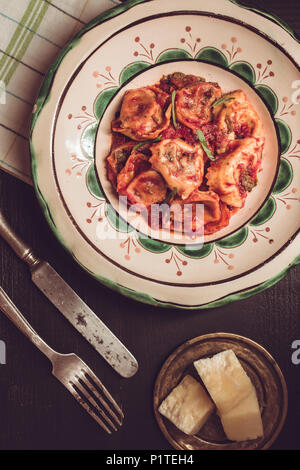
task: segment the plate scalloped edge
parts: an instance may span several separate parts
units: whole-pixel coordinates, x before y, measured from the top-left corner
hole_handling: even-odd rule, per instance
[[[125,296],[143,303],[166,308],[173,308],[186,310],[197,309],[206,309],[220,307],[232,302],[248,298],[261,292],[271,287],[276,284],[285,277],[292,267],[300,264],[300,254],[287,266],[273,277],[264,282],[253,287],[242,290],[206,304],[189,306],[185,305],[174,304],[157,300],[148,294],[125,287],[107,278],[97,275],[86,268],[76,257],[59,232],[55,224],[48,206],[39,188],[36,167],[36,156],[32,137],[35,126],[41,111],[50,98],[51,87],[57,70],[65,57],[78,43],[83,35],[95,26],[105,22],[113,18],[139,4],[151,2],[153,0],[127,0],[127,1],[99,15],[76,34],[72,41],[67,44],[62,50],[50,68],[41,87],[34,107],[30,130],[30,137],[29,141],[32,163],[31,167],[34,186],[42,211],[53,232],[59,241],[81,267],[93,277],[109,288]],[[259,9],[243,5],[236,0],[225,0],[245,9],[251,11],[264,17],[265,18],[274,22],[282,28],[296,41],[300,43],[299,37],[293,29],[277,16]]]

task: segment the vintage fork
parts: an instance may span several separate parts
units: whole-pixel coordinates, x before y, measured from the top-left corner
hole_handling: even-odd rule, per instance
[[[73,396],[80,404],[96,421],[108,434],[118,430],[118,426],[122,426],[124,415],[122,411],[116,402],[98,378],[86,364],[76,354],[62,354],[58,353],[48,346],[35,331],[21,313],[3,289],[0,286],[0,308],[5,315],[14,323],[51,362],[53,367],[52,374],[70,391]]]

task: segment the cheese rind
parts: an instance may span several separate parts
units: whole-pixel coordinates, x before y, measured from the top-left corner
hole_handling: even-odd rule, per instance
[[[196,434],[203,426],[214,409],[215,408],[213,403],[199,382],[189,375],[186,375],[183,379],[172,391],[161,404],[158,410],[161,414],[171,421],[176,427],[186,434],[191,435]]]
[[[239,441],[252,440],[263,436],[263,426],[258,402],[255,389],[252,385],[253,389],[249,396],[238,405],[226,414],[221,415],[221,419],[224,431],[228,439],[234,441]]]
[[[210,358],[201,359],[193,363],[206,388],[216,405],[220,414],[226,413],[236,406],[250,394],[252,388],[252,384],[248,376],[242,367],[234,352],[231,350],[226,350],[217,354]]]

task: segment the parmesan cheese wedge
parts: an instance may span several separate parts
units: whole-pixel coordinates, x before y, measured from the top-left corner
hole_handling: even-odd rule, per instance
[[[158,411],[175,425],[179,429],[186,434],[191,435],[196,434],[203,426],[214,409],[215,408],[213,403],[199,382],[189,375],[186,375],[183,379],[164,400],[161,404]]]
[[[241,365],[235,354],[232,350],[226,350],[219,353],[210,358],[201,359],[193,363],[206,388],[216,405],[220,414],[226,413],[236,406],[249,395],[252,389],[252,383]]]
[[[252,385],[253,389],[249,396],[238,405],[226,414],[221,415],[221,420],[225,434],[229,440],[236,441],[252,440],[257,438],[263,436],[263,428],[260,411],[255,389]]]
[[[263,436],[263,427],[256,391],[250,379],[244,370],[235,354],[232,350],[227,350],[217,354],[211,358],[203,359],[194,362],[195,367],[217,407],[224,431],[229,440],[238,441],[251,440]]]

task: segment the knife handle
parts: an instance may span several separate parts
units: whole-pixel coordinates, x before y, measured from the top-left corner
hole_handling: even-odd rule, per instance
[[[33,252],[29,245],[26,244],[21,238],[12,228],[9,224],[4,216],[0,210],[0,234],[4,240],[8,243],[20,259],[24,261],[29,265],[31,270],[35,268],[40,262],[40,260]]]

